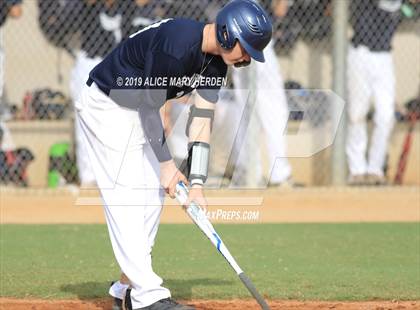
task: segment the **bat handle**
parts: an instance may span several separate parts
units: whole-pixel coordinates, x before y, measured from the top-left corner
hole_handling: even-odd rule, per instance
[[[179,202],[183,205],[188,201],[188,194],[189,192],[187,187],[181,180],[176,186],[175,195]]]

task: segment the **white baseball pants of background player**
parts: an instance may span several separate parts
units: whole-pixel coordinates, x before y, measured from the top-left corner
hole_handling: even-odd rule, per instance
[[[4,101],[3,95],[4,79],[4,74],[5,76],[4,69],[4,59],[3,40],[3,31],[0,27],[0,118],[4,117],[3,113],[6,113],[6,104]]]
[[[0,129],[2,136],[0,140],[0,150],[5,151],[11,150],[15,149],[15,145],[12,138],[10,131],[6,125],[3,121],[6,117],[7,120],[8,115],[2,115],[2,113],[6,111],[6,108],[3,96],[4,78],[4,61],[5,55],[4,57],[3,42],[3,36],[2,29],[0,29],[0,105],[5,105],[0,107]]]
[[[347,108],[348,116],[348,125],[346,151],[348,159],[349,170],[351,175],[372,174],[383,176],[383,169],[386,158],[388,140],[394,124],[395,96],[395,81],[393,60],[390,52],[373,52],[363,45],[356,48],[350,47],[348,55],[348,104]],[[374,125],[368,157],[368,161],[366,158],[367,142],[368,144],[366,118],[370,108],[370,101],[373,95],[375,106]]]
[[[4,81],[5,71],[5,67],[4,62],[5,64],[5,59],[3,45],[3,31],[0,27],[0,104],[3,104],[3,95]]]
[[[159,164],[150,146],[146,141],[142,128],[140,119],[137,111],[121,107],[101,91],[94,82],[91,87],[86,86],[75,106],[78,114],[78,120],[86,149],[103,199],[106,220],[113,251],[122,272],[128,277],[133,288],[131,292],[133,308],[140,308],[145,307],[161,299],[170,297],[169,290],[161,286],[162,280],[152,269],[151,252],[157,232],[164,198],[164,193],[160,186],[159,177]],[[126,287],[117,281],[110,289],[110,294],[115,297],[122,298]]]
[[[70,81],[70,93],[73,103],[77,101],[89,76],[89,72],[102,60],[101,57],[89,58],[85,51],[79,51],[76,56],[75,64],[71,72]],[[75,133],[76,155],[79,178],[82,186],[87,185],[92,185],[95,181],[94,174],[90,164],[86,149],[83,143],[81,130],[76,119],[75,120]],[[75,118],[77,118],[77,114],[76,112]]]
[[[291,175],[291,167],[287,159],[285,130],[289,113],[286,95],[284,89],[284,82],[279,70],[279,63],[275,53],[273,41],[264,49],[265,63],[252,61],[255,69],[255,83],[257,91],[254,113],[257,113],[263,134],[262,138],[266,140],[269,170],[268,172],[269,182],[273,184],[285,182]],[[237,103],[245,105],[247,101],[246,96],[250,93],[242,91],[248,88],[249,68],[233,68],[232,74],[233,80],[235,86]],[[237,150],[238,158],[235,166],[242,171],[248,167],[247,156],[245,152]],[[261,167],[257,167],[255,171],[262,171]],[[262,166],[261,162],[251,164]]]

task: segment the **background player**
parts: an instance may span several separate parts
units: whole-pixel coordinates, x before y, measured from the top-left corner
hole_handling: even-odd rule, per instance
[[[146,4],[137,4],[138,1],[108,0],[69,0],[52,4],[48,1],[39,1],[40,15],[40,22],[46,36],[52,43],[69,51],[76,58],[70,77],[70,94],[72,101],[76,102],[91,71],[102,59],[126,37],[132,33],[134,26],[136,30],[144,25],[144,20],[134,19],[137,10],[146,11],[149,15],[153,13]],[[76,155],[79,177],[81,186],[91,186],[95,184],[95,179],[83,141],[81,130],[76,120],[75,125],[75,133]],[[74,42],[77,37],[78,47],[68,45],[69,40]],[[149,23],[153,20],[150,16]]]
[[[8,17],[15,18],[21,17],[22,13],[22,0],[5,0],[0,6],[0,137],[1,135],[0,144],[0,150],[10,150],[15,148],[13,140],[9,130],[4,121],[7,121],[10,116],[3,91],[4,87],[4,59],[5,57],[3,47],[3,36],[2,29]]]
[[[8,17],[15,18],[19,18],[22,14],[22,0],[4,0],[0,7],[0,104],[3,105],[3,98],[4,76],[4,56],[3,45],[2,28]],[[0,113],[2,109],[0,106]]]
[[[395,81],[394,66],[391,53],[391,40],[401,20],[400,8],[403,0],[386,0],[372,1],[356,0],[351,3],[353,15],[351,20],[354,32],[348,54],[348,126],[346,150],[350,174],[348,182],[352,185],[361,185],[365,184],[382,185],[386,183],[384,175],[384,167],[387,151],[388,141],[394,124],[395,100]],[[368,141],[367,137],[366,118],[370,108],[371,97],[373,97],[375,105],[374,126],[369,150],[368,159],[366,159],[366,153]]]
[[[268,163],[268,184],[272,186],[294,186],[291,176],[291,167],[287,159],[286,148],[286,141],[284,133],[289,113],[286,95],[284,89],[284,82],[280,72],[279,62],[274,50],[274,43],[272,39],[265,51],[266,62],[253,64],[254,67],[253,76],[255,80],[257,93],[254,110],[258,118],[267,147]],[[233,68],[232,73],[232,77],[235,88],[235,95],[237,104],[245,105],[247,101],[246,95],[249,93],[243,90],[249,89],[249,83],[250,69],[241,70]],[[250,153],[245,150],[236,149],[235,151],[238,155],[232,180],[234,185],[242,185],[244,172],[246,171],[248,161],[247,156]],[[270,6],[277,17],[282,17],[286,15],[288,6],[288,1],[283,0],[271,1],[261,1],[263,6],[270,9]],[[262,162],[257,162],[255,170],[262,173]],[[246,133],[238,133],[243,136]],[[262,175],[257,176],[262,178]]]

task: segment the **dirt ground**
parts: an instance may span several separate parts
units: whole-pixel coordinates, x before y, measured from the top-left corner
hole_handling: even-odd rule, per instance
[[[272,310],[316,310],[323,309],[346,310],[373,310],[420,309],[420,302],[414,301],[380,301],[358,302],[324,302],[308,301],[304,302],[294,301],[268,301],[269,305]],[[84,301],[72,300],[64,301],[27,300],[22,300],[4,299],[0,298],[0,309],[23,310],[31,309],[32,310],[111,310],[113,302],[109,299],[104,300]],[[256,302],[251,300],[232,300],[228,301],[208,300],[191,300],[183,303],[195,306],[197,310],[243,310],[260,309]]]
[[[263,223],[348,222],[411,222],[420,221],[420,187],[394,187],[372,188],[355,187],[329,188],[312,188],[277,190],[271,189],[263,191],[213,190],[207,190],[208,210],[213,216],[209,219],[215,223]],[[104,217],[101,198],[96,190],[71,191],[67,189],[53,191],[45,189],[37,190],[31,190],[9,189],[0,189],[0,223],[33,224],[84,223],[104,223]],[[167,199],[161,219],[161,223],[191,223],[191,221],[182,209],[177,204],[175,200]],[[229,218],[231,211],[258,215],[252,218]]]
[[[237,223],[337,222],[420,222],[420,189],[416,187],[352,188],[342,188],[311,188],[288,190],[244,191],[209,191],[207,195],[209,203],[208,211],[225,211],[258,212],[259,217],[252,220],[234,220],[223,216],[211,218],[212,222]],[[100,198],[95,190],[81,191],[64,189],[59,191],[0,189],[0,223],[30,224],[35,223],[105,223]],[[290,309],[297,310],[334,309],[340,310],[373,309],[377,310],[398,309],[420,309],[420,301],[323,302],[311,301],[306,302],[273,300],[269,302],[271,309]],[[15,310],[59,310],[111,310],[111,299],[91,300],[59,300],[53,301],[25,299],[21,300],[0,298],[0,309]],[[241,310],[260,309],[254,300],[250,300],[193,300],[186,303],[196,306],[198,310]],[[175,201],[166,200],[161,223],[192,223]]]

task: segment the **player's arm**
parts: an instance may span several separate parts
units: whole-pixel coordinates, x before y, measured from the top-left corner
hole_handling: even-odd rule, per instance
[[[164,129],[165,136],[167,137],[170,133],[172,130],[173,125],[172,124],[171,118],[172,102],[168,101],[160,108],[160,114],[162,121]]]
[[[190,110],[188,134],[190,144],[196,142],[200,142],[208,144],[210,143],[210,138],[214,113],[215,104],[206,100],[200,96],[198,94],[195,98],[194,103]]]
[[[207,204],[203,194],[203,186],[207,179],[208,175],[208,168],[210,156],[210,139],[214,113],[215,103],[208,101],[199,95],[197,95],[190,109],[189,118],[187,124],[186,132],[189,138],[188,151],[188,158],[186,164],[188,178],[191,185],[191,189],[189,193],[189,201],[194,201],[202,206],[206,206]]]
[[[273,0],[271,5],[272,7],[273,13],[274,11],[275,16],[279,17],[283,17],[286,16],[288,9],[288,0]]]
[[[10,5],[10,9],[8,15],[13,18],[17,18],[21,17],[22,13],[22,0],[13,0],[11,1],[9,0]],[[8,5],[7,1],[6,4],[7,5]]]
[[[162,186],[170,196],[171,198],[175,198],[175,190],[176,184],[180,181],[188,183],[184,175],[178,170],[172,157],[170,151],[166,142],[166,138],[161,116],[160,109],[162,105],[166,100],[166,87],[162,86],[155,89],[145,89],[141,94],[141,103],[139,106],[139,113],[144,133],[154,153],[160,164],[160,182]],[[175,72],[180,70],[179,66],[176,60],[165,54],[157,52],[149,52],[146,57],[145,66],[145,76],[151,78],[170,76]]]
[[[199,85],[196,90],[197,95],[194,104],[191,108],[187,125],[187,134],[189,138],[189,143],[188,166],[189,170],[187,174],[192,188],[189,193],[189,201],[193,200],[202,205],[206,205],[202,190],[202,188],[207,179],[210,156],[210,138],[214,116],[215,105],[219,98],[219,93],[221,85]],[[210,77],[214,77],[223,79],[226,77],[227,67],[221,58],[213,61],[202,74],[203,78]]]
[[[172,199],[175,197],[175,189],[176,185],[179,181],[183,181],[184,183],[188,183],[186,177],[178,170],[167,146],[165,134],[159,109],[152,105],[146,103],[139,106],[139,113],[144,133],[152,149],[160,164],[160,182],[162,186]]]
[[[192,106],[190,108],[189,117],[187,123],[186,133],[189,139],[188,147],[189,153],[188,158],[187,175],[192,186],[198,185],[203,186],[207,179],[210,149],[210,138],[214,114],[215,104],[205,99],[199,95],[197,95]]]

